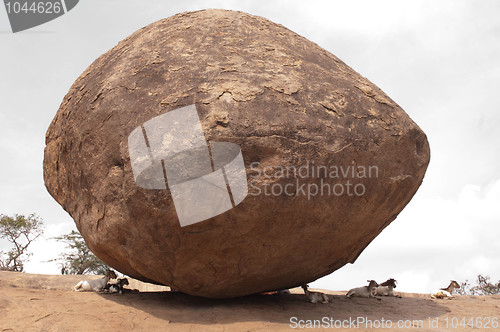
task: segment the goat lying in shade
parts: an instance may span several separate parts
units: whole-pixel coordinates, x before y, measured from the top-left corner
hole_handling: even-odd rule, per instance
[[[93,291],[98,292],[103,291],[107,284],[110,279],[116,279],[117,277],[114,271],[110,270],[109,270],[104,277],[100,279],[90,280],[82,280],[76,285],[73,288],[74,291],[80,291],[78,292],[87,291]]]
[[[368,286],[365,286],[351,289],[346,295],[346,298],[351,298],[349,297],[355,296],[369,298],[375,298],[379,300],[381,300],[381,298],[377,297],[374,295],[375,291],[375,288],[379,286],[379,285],[376,281],[372,280],[368,280],[369,284]]]
[[[389,296],[401,298],[401,295],[396,295],[394,291],[394,288],[396,288],[396,283],[397,283],[395,279],[391,278],[386,281],[375,288],[374,293],[374,295],[385,296]]]
[[[124,290],[123,287],[125,285],[129,285],[128,279],[123,277],[120,277],[119,279],[118,277],[116,283],[110,283],[108,282],[104,289],[106,291],[110,293],[117,293],[122,294]]]
[[[308,290],[308,285],[302,285],[301,287],[303,288],[304,292],[307,297],[309,302],[314,303],[320,302],[323,303],[329,303],[329,299],[327,295],[323,293],[319,292],[312,292]]]

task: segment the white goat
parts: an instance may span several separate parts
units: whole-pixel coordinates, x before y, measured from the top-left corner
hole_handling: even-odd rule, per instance
[[[308,289],[308,285],[303,285],[300,287],[302,287],[309,301],[309,302],[314,303],[320,302],[325,303],[329,303],[329,299],[327,295],[323,293],[319,292],[310,292]]]
[[[455,298],[452,294],[455,288],[460,288],[460,285],[454,280],[452,280],[447,288],[442,288],[431,293],[431,298],[434,299],[455,299]]]
[[[74,291],[80,291],[78,292],[87,291],[92,291],[99,292],[103,290],[107,284],[110,279],[116,279],[117,277],[114,271],[110,270],[109,270],[103,278],[99,279],[92,280],[86,281],[88,280],[82,280],[76,285],[73,288]]]
[[[375,298],[379,300],[381,300],[381,298],[377,297],[374,295],[375,291],[375,288],[379,286],[379,285],[376,281],[372,280],[366,280],[370,283],[368,284],[370,285],[361,287],[350,289],[346,295],[346,298],[349,298],[353,296],[356,296],[368,298]]]
[[[374,293],[373,295],[385,296],[389,296],[401,298],[403,296],[399,295],[395,295],[394,288],[396,288],[396,280],[392,278],[391,278],[386,281],[374,289]]]

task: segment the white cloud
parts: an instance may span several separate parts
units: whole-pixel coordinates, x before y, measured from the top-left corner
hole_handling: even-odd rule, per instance
[[[60,253],[65,252],[67,249],[64,243],[55,240],[52,238],[65,234],[77,229],[73,223],[64,222],[64,223],[46,225],[44,234],[32,244],[29,248],[32,255],[29,260],[25,265],[25,272],[45,274],[60,274],[61,269],[57,262],[50,262],[48,261],[58,257]]]

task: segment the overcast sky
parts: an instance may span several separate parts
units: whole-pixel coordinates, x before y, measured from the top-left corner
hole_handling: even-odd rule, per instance
[[[500,279],[500,103],[500,1],[268,1],[147,1],[117,0],[111,1],[83,0],[71,11],[56,20],[20,33],[12,34],[4,7],[0,9],[0,214],[38,213],[47,223],[45,239],[33,244],[34,255],[26,267],[26,272],[58,274],[59,270],[55,264],[43,262],[56,256],[62,248],[50,238],[76,229],[72,219],[47,192],[43,184],[42,165],[45,133],[64,96],[78,76],[100,55],[143,26],[183,11],[211,8],[234,9],[261,16],[283,25],[325,48],[378,86],[400,105],[427,134],[431,149],[431,160],[423,184],[411,202],[393,223],[376,238],[355,263],[315,282],[310,286],[338,290],[363,285],[367,279],[385,280],[390,277],[396,278],[402,291],[426,292],[434,288],[446,286],[451,278],[460,281],[473,279],[480,273],[490,275],[495,281]],[[6,248],[6,242],[0,242],[0,248]]]

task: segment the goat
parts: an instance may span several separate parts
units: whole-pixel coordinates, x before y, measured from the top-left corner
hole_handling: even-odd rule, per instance
[[[109,270],[103,278],[99,279],[92,280],[86,281],[88,280],[82,280],[76,285],[73,288],[74,291],[80,291],[78,292],[87,291],[92,291],[99,292],[103,290],[107,284],[110,279],[116,279],[117,277],[114,271],[110,270]]]
[[[349,298],[353,296],[356,296],[368,298],[376,298],[377,300],[381,300],[381,298],[374,296],[375,288],[379,286],[379,285],[376,281],[372,280],[366,280],[370,283],[368,284],[370,285],[361,287],[350,289],[346,295],[346,298]]]
[[[431,292],[431,298],[434,299],[452,299],[456,298],[452,295],[453,291],[457,288],[460,288],[460,285],[454,280],[452,280],[447,288],[440,288],[439,290]]]
[[[128,278],[118,277],[116,283],[109,283],[108,281],[107,285],[104,288],[104,290],[109,292],[110,293],[117,293],[122,294],[124,290],[123,287],[125,285],[129,285]]]
[[[372,295],[387,296],[391,296],[400,298],[403,296],[399,295],[394,294],[394,288],[396,288],[396,280],[392,278],[391,278],[386,281],[374,289],[374,294]]]
[[[301,287],[303,288],[304,292],[307,297],[309,301],[309,302],[314,303],[320,302],[325,303],[329,303],[329,299],[327,295],[323,293],[319,292],[310,292],[308,289],[309,286],[307,285],[302,285]]]

